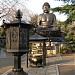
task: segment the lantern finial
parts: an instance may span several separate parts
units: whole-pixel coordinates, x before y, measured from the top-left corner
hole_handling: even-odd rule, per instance
[[[16,13],[16,18],[18,18],[18,19],[22,18],[22,11],[21,13],[20,8]]]

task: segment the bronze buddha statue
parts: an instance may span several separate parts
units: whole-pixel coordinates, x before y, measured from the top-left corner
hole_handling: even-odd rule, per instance
[[[50,12],[50,7],[49,3],[46,2],[44,3],[42,8],[44,13],[43,13],[38,16],[37,23],[39,29],[39,27],[44,28],[49,28],[53,26],[56,20],[56,16],[52,13],[48,13]]]

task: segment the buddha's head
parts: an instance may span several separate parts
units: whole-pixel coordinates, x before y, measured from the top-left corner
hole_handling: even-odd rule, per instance
[[[49,13],[50,9],[50,6],[48,2],[46,2],[44,3],[42,8],[44,13]]]

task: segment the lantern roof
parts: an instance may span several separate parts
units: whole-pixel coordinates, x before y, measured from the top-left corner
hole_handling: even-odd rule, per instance
[[[65,39],[61,37],[49,37],[49,39],[53,42],[65,42]]]
[[[16,19],[18,20],[15,20],[8,24],[25,24],[29,25],[31,24],[27,23],[23,20],[22,20]]]
[[[13,27],[18,26],[23,27],[32,28],[34,26],[30,24],[29,24],[22,20],[15,20],[9,23],[5,23],[1,26],[4,27],[4,25],[6,29],[7,28],[11,26],[15,26]]]

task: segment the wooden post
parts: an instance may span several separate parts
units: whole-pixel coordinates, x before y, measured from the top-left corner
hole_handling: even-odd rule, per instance
[[[27,54],[27,69],[28,67],[28,52]]]
[[[44,66],[45,64],[46,66],[46,48],[45,39],[43,42],[43,68]]]

